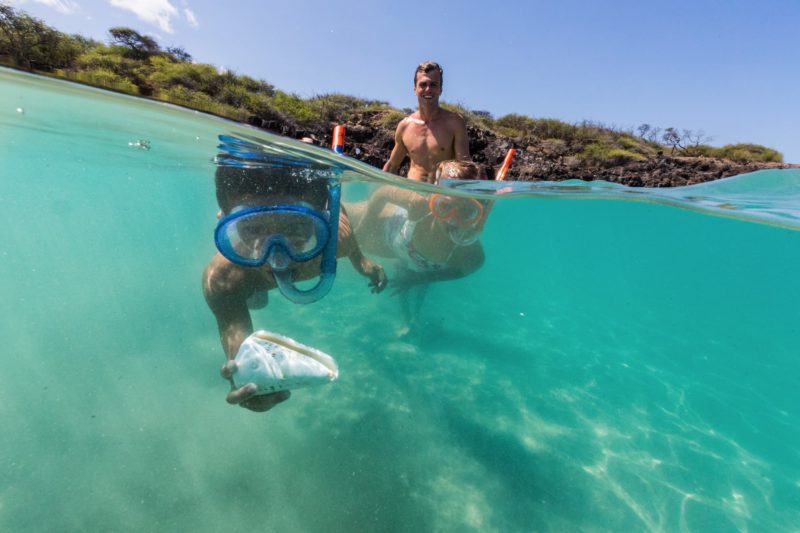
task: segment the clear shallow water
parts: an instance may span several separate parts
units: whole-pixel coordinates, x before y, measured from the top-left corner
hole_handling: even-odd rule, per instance
[[[397,338],[403,323],[395,297],[370,294],[363,279],[342,261],[333,292],[316,304],[300,307],[274,295],[267,309],[253,312],[255,326],[278,331],[333,354],[342,372],[334,385],[296,392],[290,401],[263,415],[226,405],[226,383],[217,376],[223,358],[214,320],[201,296],[200,274],[214,251],[215,203],[212,162],[219,134],[255,135],[295,153],[304,148],[234,124],[165,106],[0,70],[0,308],[4,371],[0,379],[0,531],[171,530],[395,531],[792,531],[800,524],[800,362],[800,282],[796,276],[800,243],[796,225],[798,172],[769,172],[665,192],[670,200],[602,184],[574,192],[544,184],[498,197],[481,240],[487,253],[485,266],[467,279],[430,286],[417,335]],[[383,176],[357,177],[368,167],[346,161],[345,201],[365,198]],[[693,212],[711,208],[767,223],[761,224]],[[128,144],[149,139],[150,151]],[[617,201],[632,195],[648,201]]]

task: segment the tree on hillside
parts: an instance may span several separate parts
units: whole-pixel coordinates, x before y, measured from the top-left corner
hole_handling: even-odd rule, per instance
[[[708,143],[712,141],[713,137],[706,135],[705,130],[700,130],[696,131],[684,129],[682,137],[685,145],[690,146],[696,147],[702,144]]]
[[[8,5],[0,4],[0,54],[10,57],[16,65],[24,68],[48,71],[71,66],[77,56],[87,48],[87,39],[74,39],[48,26],[41,21],[21,12],[16,11]]]
[[[683,149],[682,141],[683,141],[682,137],[675,128],[671,127],[667,127],[662,136],[662,140],[666,145],[671,147],[671,153],[674,153],[676,149]]]
[[[177,61],[182,62],[192,62],[192,56],[182,47],[167,47],[165,51]]]
[[[124,48],[124,55],[132,59],[144,60],[153,55],[160,53],[161,49],[157,42],[153,38],[141,34],[132,29],[123,27],[116,27],[109,30],[113,43]]]
[[[9,56],[19,66],[33,69],[33,49],[38,43],[37,28],[41,23],[37,20],[24,13],[19,13],[8,5],[0,4],[0,53]]]

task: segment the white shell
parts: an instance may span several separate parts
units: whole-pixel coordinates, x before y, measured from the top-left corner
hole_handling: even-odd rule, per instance
[[[234,385],[238,388],[249,383],[256,383],[258,395],[299,388],[326,384],[338,378],[338,366],[331,356],[318,350],[276,333],[260,330],[250,335],[242,344],[234,360],[238,364],[233,376]]]

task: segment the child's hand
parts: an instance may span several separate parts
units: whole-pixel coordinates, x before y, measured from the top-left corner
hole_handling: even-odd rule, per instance
[[[388,281],[382,266],[364,257],[362,257],[360,272],[371,280],[368,285],[371,289],[371,293],[379,293],[387,286]]]
[[[258,412],[267,411],[276,405],[288,399],[290,395],[290,391],[283,391],[262,395],[255,395],[256,389],[256,385],[252,383],[246,384],[238,388],[234,388],[232,377],[236,370],[236,362],[232,360],[228,360],[223,366],[221,370],[222,377],[230,381],[232,390],[228,394],[226,398],[227,403],[236,404],[253,411]]]

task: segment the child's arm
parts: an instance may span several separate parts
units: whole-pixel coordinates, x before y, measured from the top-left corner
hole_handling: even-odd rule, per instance
[[[417,220],[421,218],[426,214],[428,209],[427,202],[425,197],[413,191],[389,185],[384,185],[375,190],[368,200],[366,209],[356,229],[356,233],[360,233],[364,224],[369,224],[376,220],[387,204],[393,204],[407,209],[410,220]]]
[[[370,279],[369,285],[372,289],[372,293],[379,293],[385,288],[388,282],[383,267],[364,256],[357,241],[348,216],[343,205],[340,213],[339,232],[339,244],[343,255],[346,255],[357,272]]]

